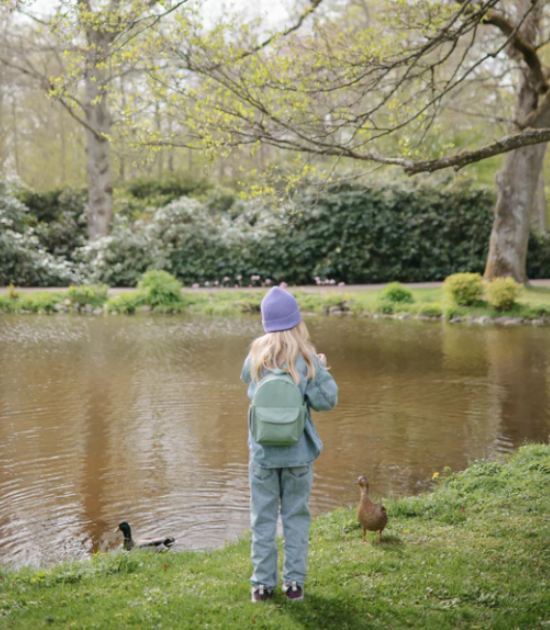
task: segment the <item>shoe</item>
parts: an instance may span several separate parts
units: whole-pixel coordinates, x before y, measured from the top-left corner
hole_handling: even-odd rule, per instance
[[[303,587],[299,586],[296,581],[293,581],[289,584],[283,584],[282,588],[286,595],[287,600],[295,601],[299,601],[304,599],[304,592]]]
[[[258,602],[267,601],[272,597],[272,591],[266,588],[264,585],[260,584],[260,585],[252,587],[251,592],[251,601],[254,603]]]

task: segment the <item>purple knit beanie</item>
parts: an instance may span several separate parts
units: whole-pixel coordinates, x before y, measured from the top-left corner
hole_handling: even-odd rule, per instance
[[[294,296],[279,287],[275,286],[265,295],[261,303],[262,322],[265,332],[276,332],[290,329],[296,326],[302,321],[299,306]]]

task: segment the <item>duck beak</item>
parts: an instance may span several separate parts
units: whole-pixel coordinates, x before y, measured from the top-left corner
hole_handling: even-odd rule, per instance
[[[116,534],[116,532],[121,531],[119,526],[118,526],[113,530]]]

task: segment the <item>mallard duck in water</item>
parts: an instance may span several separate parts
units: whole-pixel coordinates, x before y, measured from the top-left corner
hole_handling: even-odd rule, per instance
[[[154,551],[158,552],[168,550],[175,542],[175,538],[171,537],[164,537],[145,539],[134,541],[132,537],[130,525],[126,522],[121,522],[118,526],[115,531],[121,531],[124,536],[123,546],[126,551],[130,551],[133,549],[141,549]]]
[[[358,508],[357,514],[358,520],[363,529],[363,542],[367,542],[366,537],[366,531],[379,531],[379,538],[378,542],[382,542],[382,533],[388,522],[388,517],[385,507],[378,503],[374,503],[369,496],[369,485],[366,477],[363,475],[358,478],[357,483],[360,487],[361,497]]]

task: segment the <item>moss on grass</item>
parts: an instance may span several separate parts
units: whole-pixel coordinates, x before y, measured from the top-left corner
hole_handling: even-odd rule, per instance
[[[100,555],[90,561],[61,565],[48,569],[0,573],[0,627],[17,629],[68,628],[109,630],[155,628],[223,628],[227,630],[253,628],[285,630],[344,629],[474,629],[484,630],[545,629],[550,627],[549,573],[550,551],[550,446],[532,445],[524,447],[508,461],[476,463],[461,474],[440,473],[434,493],[385,501],[390,519],[382,544],[363,544],[353,509],[341,509],[315,519],[311,534],[309,578],[304,603],[287,603],[279,591],[269,604],[249,603],[249,542],[246,538],[217,551],[146,555],[141,553]]]

